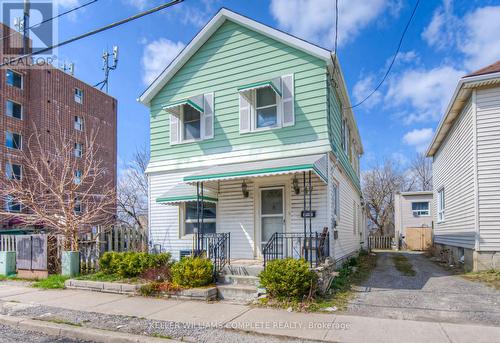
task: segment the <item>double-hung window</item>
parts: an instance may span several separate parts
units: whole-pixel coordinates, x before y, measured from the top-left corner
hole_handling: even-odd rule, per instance
[[[75,185],[77,185],[81,184],[82,172],[81,170],[76,170],[74,173],[74,177],[73,181]]]
[[[22,205],[11,196],[10,195],[5,198],[5,210],[8,212],[13,212],[17,213],[21,212],[22,208]]]
[[[443,222],[445,219],[445,192],[444,188],[441,188],[438,192],[438,200],[437,198],[438,205],[438,222]]]
[[[74,201],[74,213],[77,214],[81,214],[83,211],[82,203],[80,199],[79,198],[75,198]]]
[[[22,169],[21,165],[9,163],[7,163],[6,166],[6,177],[11,180],[21,180],[22,176]]]
[[[74,156],[80,158],[82,157],[83,153],[83,144],[79,143],[74,143]]]
[[[294,102],[294,75],[292,74],[258,82],[254,82],[238,87],[239,99],[240,133],[244,133],[248,132],[292,126],[295,124]]]
[[[200,95],[194,96],[189,98],[172,102],[164,107],[165,111],[170,114],[170,144],[188,143],[213,138],[214,132],[214,93],[208,93]]]
[[[74,101],[81,104],[83,103],[83,97],[84,95],[83,90],[79,89],[80,88],[75,88],[74,91]]]
[[[7,99],[6,104],[6,115],[17,119],[22,119],[23,112],[22,105],[16,102]]]
[[[7,131],[6,134],[6,141],[5,143],[6,147],[13,149],[21,150],[22,148],[22,137],[20,134]]]
[[[74,119],[74,128],[79,131],[83,131],[84,129],[84,122],[83,118],[79,116],[75,116]]]
[[[193,234],[195,230],[198,226],[197,207],[196,202],[188,202],[184,204],[184,225],[183,235]],[[203,233],[216,233],[216,204],[212,203],[204,202],[203,207]],[[201,232],[201,228],[202,227],[198,228],[198,232]],[[201,225],[201,218],[200,220],[200,227]]]
[[[256,115],[255,125],[257,129],[269,127],[274,127],[278,126],[278,104],[277,95],[274,90],[270,87],[266,87],[262,88],[256,89],[256,105],[255,109]]]
[[[429,202],[412,202],[412,212],[415,217],[425,216],[429,216],[430,215],[429,206]]]
[[[21,89],[23,88],[23,78],[22,74],[19,73],[12,70],[8,69],[6,73],[6,77],[7,85]]]

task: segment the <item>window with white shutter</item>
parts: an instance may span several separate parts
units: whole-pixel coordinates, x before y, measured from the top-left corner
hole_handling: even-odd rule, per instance
[[[251,108],[249,96],[251,95],[251,91],[246,91],[248,92],[240,92],[239,95],[239,111],[240,117],[239,115],[240,125],[240,132],[244,133],[250,131],[250,126],[251,126],[250,122],[251,118]]]
[[[180,119],[179,121],[179,116],[171,112],[170,117],[170,142],[171,144],[175,144],[179,143],[179,125]]]
[[[283,126],[292,126],[295,124],[294,101],[294,75],[293,74],[289,75],[282,76],[282,99],[283,121]]]
[[[204,107],[203,118],[204,118],[203,122],[204,126],[203,135],[203,139],[209,139],[214,137],[214,110],[213,112],[214,106],[214,93],[208,93],[204,95]]]

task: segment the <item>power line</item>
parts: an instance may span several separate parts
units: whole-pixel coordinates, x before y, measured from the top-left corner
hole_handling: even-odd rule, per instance
[[[185,0],[175,0],[158,6],[146,11],[141,12],[132,16],[126,18],[99,28],[78,36],[69,39],[59,43],[43,49],[16,57],[4,63],[0,64],[0,67],[25,59],[34,55],[40,54],[76,41],[96,34],[113,28],[148,15],[178,4],[183,2]]]
[[[68,10],[59,14],[56,16],[49,18],[29,27],[28,26],[28,30],[38,27],[46,23],[54,20],[80,9],[90,5],[98,1],[99,0],[93,0],[86,3]],[[8,35],[7,35],[0,38],[2,40],[8,38],[9,38],[14,35],[18,34],[18,32],[14,32]]]
[[[350,107],[346,107],[351,109],[359,106],[362,104],[372,96],[382,85],[385,81],[391,70],[400,50],[404,38],[412,20],[415,14],[419,4],[420,0],[417,0],[410,17],[408,21],[400,38],[396,51],[388,68],[385,74],[382,79],[372,92],[367,95],[363,100],[356,104]]]

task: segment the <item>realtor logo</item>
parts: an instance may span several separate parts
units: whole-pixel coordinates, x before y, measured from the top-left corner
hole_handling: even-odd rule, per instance
[[[2,22],[9,27],[3,26],[1,34],[3,39],[0,42],[2,45],[2,51],[4,55],[22,55],[30,52],[34,53],[33,59],[35,62],[39,59],[47,58],[55,53],[51,47],[56,43],[57,25],[56,20],[52,20],[56,15],[56,4],[49,0],[40,1],[34,0],[30,1],[20,0],[11,0],[7,1],[2,1],[1,10]]]

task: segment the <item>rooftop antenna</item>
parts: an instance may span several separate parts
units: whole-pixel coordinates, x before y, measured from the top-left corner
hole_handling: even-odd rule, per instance
[[[24,0],[23,15],[23,23],[22,27],[23,31],[23,54],[28,54],[29,52],[29,19],[30,5],[30,1],[28,0]]]
[[[116,70],[118,62],[119,51],[119,47],[117,46],[113,46],[112,53],[109,53],[107,50],[103,52],[102,58],[103,60],[103,65],[102,69],[104,72],[104,80],[96,84],[94,87],[99,87],[100,91],[101,90],[105,89],[105,92],[108,93],[109,76],[109,72],[112,70]],[[110,65],[110,60],[109,62],[111,54],[113,57],[113,63],[114,64]]]

